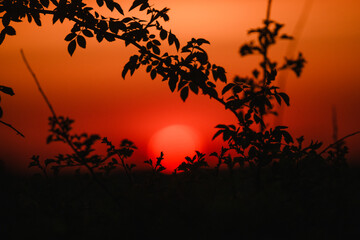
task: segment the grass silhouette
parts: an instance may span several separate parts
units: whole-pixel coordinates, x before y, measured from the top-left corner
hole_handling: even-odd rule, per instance
[[[273,84],[278,71],[290,69],[299,77],[306,62],[301,53],[294,59],[286,59],[280,66],[269,57],[269,48],[281,40],[292,40],[291,36],[280,34],[283,25],[270,19],[271,0],[269,0],[265,19],[260,27],[249,30],[249,34],[256,36],[256,40],[242,45],[239,52],[243,56],[259,54],[261,61],[250,77],[237,77],[228,84],[225,69],[210,62],[204,47],[209,41],[194,38],[181,48],[180,43],[174,34],[161,27],[160,20],[168,21],[167,8],[158,10],[149,5],[148,0],[135,0],[129,10],[146,11],[150,19],[144,22],[135,18],[116,19],[101,17],[81,1],[51,1],[57,8],[49,9],[49,1],[12,1],[4,0],[0,6],[5,13],[2,17],[3,30],[0,36],[1,43],[7,35],[14,35],[15,30],[9,23],[27,17],[29,22],[33,19],[37,25],[41,25],[40,14],[53,14],[53,22],[69,20],[75,24],[65,39],[68,43],[68,53],[73,55],[77,47],[86,48],[86,38],[96,37],[97,42],[121,40],[138,48],[139,52],[131,57],[123,69],[122,76],[131,75],[143,65],[152,79],[159,77],[168,82],[170,91],[178,91],[182,100],[186,101],[190,93],[207,95],[233,113],[237,122],[229,125],[219,124],[214,138],[222,137],[224,144],[220,152],[211,153],[209,157],[217,158],[218,165],[213,169],[208,166],[206,155],[197,151],[193,157],[186,157],[172,175],[163,175],[165,157],[162,152],[155,162],[150,159],[144,162],[149,166],[149,171],[135,171],[136,166],[128,161],[136,147],[131,141],[124,139],[117,148],[111,141],[96,134],[74,134],[72,128],[73,120],[56,114],[54,109],[22,52],[22,57],[51,113],[48,142],[62,142],[70,147],[72,154],[62,154],[43,160],[37,155],[32,157],[29,167],[37,167],[43,173],[26,178],[2,175],[1,188],[5,195],[2,206],[6,206],[2,234],[17,240],[24,237],[49,238],[74,238],[137,239],[151,236],[172,238],[203,239],[219,237],[226,238],[234,237],[248,239],[347,239],[359,234],[359,169],[348,167],[346,163],[347,148],[344,143],[344,139],[360,133],[356,132],[343,137],[321,150],[322,142],[312,142],[305,146],[303,137],[294,139],[284,126],[269,128],[264,120],[265,115],[274,113],[275,104],[291,105],[289,96]],[[97,4],[124,15],[121,6],[112,0],[98,0]],[[161,46],[164,41],[182,51],[177,55],[161,54]],[[94,144],[100,141],[108,147],[105,157],[97,153]],[[75,174],[59,174],[63,168],[76,169]],[[224,164],[229,171],[220,171]],[[115,171],[119,166],[123,171]],[[86,173],[78,171],[86,168]],[[222,91],[217,90],[223,84]]]

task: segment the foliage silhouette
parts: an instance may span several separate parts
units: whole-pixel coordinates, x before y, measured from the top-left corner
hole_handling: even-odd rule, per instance
[[[170,231],[162,226],[179,228],[177,232],[186,234],[189,227],[206,230],[211,238],[214,232],[238,237],[240,231],[250,238],[265,238],[277,229],[288,238],[292,230],[299,234],[298,239],[308,238],[307,232],[297,230],[306,222],[315,239],[319,230],[339,228],[341,233],[346,233],[346,227],[337,225],[346,220],[346,203],[352,209],[357,206],[357,191],[351,192],[350,182],[358,183],[358,178],[349,178],[341,172],[346,164],[347,148],[343,140],[360,132],[354,133],[344,137],[320,151],[323,143],[316,141],[305,146],[303,137],[293,138],[284,126],[269,127],[264,121],[264,115],[275,114],[274,107],[276,103],[290,105],[290,97],[273,84],[279,70],[290,69],[299,77],[306,62],[300,52],[297,59],[286,59],[280,67],[268,55],[269,48],[281,40],[292,40],[290,36],[280,33],[283,25],[269,19],[271,0],[268,5],[266,18],[261,27],[249,30],[256,40],[242,45],[239,52],[241,56],[257,54],[262,58],[258,68],[253,70],[251,77],[236,77],[228,84],[225,69],[210,62],[204,47],[210,43],[206,40],[193,38],[183,48],[174,34],[162,27],[160,20],[169,21],[168,8],[157,10],[148,4],[148,0],[135,0],[129,10],[146,11],[150,19],[146,20],[130,17],[120,19],[106,18],[87,6],[80,0],[69,1],[65,0],[4,0],[0,4],[4,29],[1,33],[0,44],[7,35],[14,35],[10,23],[20,21],[25,18],[41,27],[42,14],[53,16],[53,23],[62,22],[67,19],[75,24],[65,39],[68,43],[68,52],[72,56],[77,48],[86,48],[87,39],[96,37],[97,42],[121,40],[138,48],[139,52],[131,57],[124,67],[121,76],[131,75],[143,65],[152,79],[159,78],[167,82],[171,92],[178,91],[182,100],[186,101],[190,93],[208,95],[234,114],[237,122],[229,125],[218,124],[214,138],[221,137],[226,144],[220,151],[209,154],[218,160],[215,170],[209,168],[204,154],[197,151],[193,157],[186,157],[184,162],[179,165],[173,175],[162,175],[164,181],[154,184],[134,174],[135,165],[128,161],[136,147],[131,141],[124,139],[118,147],[96,134],[74,134],[72,130],[73,120],[56,114],[22,52],[23,59],[51,113],[49,120],[50,132],[47,142],[63,142],[72,149],[72,154],[63,154],[41,161],[39,156],[33,156],[29,166],[39,168],[50,183],[54,180],[48,175],[48,167],[55,175],[64,168],[85,168],[93,179],[110,197],[121,211],[117,211],[95,190],[91,190],[89,195],[79,197],[82,206],[86,204],[98,207],[85,220],[76,218],[84,208],[74,207],[74,197],[64,202],[62,194],[58,194],[58,188],[73,189],[68,195],[80,196],[87,183],[81,186],[80,181],[67,183],[63,177],[58,185],[53,184],[46,189],[54,195],[41,194],[35,197],[41,206],[47,206],[52,211],[59,209],[71,212],[70,217],[64,215],[60,218],[71,222],[73,229],[84,227],[91,238],[93,231],[101,229],[99,236],[104,237],[103,228],[117,236],[121,225],[123,237],[139,236],[142,229],[144,234]],[[152,169],[152,176],[160,175],[165,168],[162,164],[165,155],[161,152],[155,163],[152,159],[144,161]],[[112,0],[97,0],[97,5],[125,15],[120,5]],[[111,175],[119,165],[130,183],[125,186]],[[164,42],[180,51],[177,55],[161,52]],[[105,157],[97,153],[94,145],[100,141],[107,146]],[[331,228],[326,223],[318,228],[316,221],[325,214],[330,217]],[[109,212],[109,217],[104,227],[99,223],[99,213]],[[23,211],[32,213],[41,209],[21,205]],[[228,176],[219,169],[225,164],[230,172]],[[278,214],[285,220],[279,222],[273,221]],[[45,191],[41,185],[36,193]],[[110,184],[105,183],[112,183],[116,190],[110,189]],[[229,209],[230,215],[223,214]],[[259,232],[258,225],[264,230]],[[145,219],[139,219],[142,213]]]
[[[144,161],[144,163],[149,165],[151,168],[154,175],[156,175],[161,172],[165,170],[166,169],[162,164],[161,162],[164,160],[164,156],[163,152],[161,152],[159,157],[156,158],[156,162],[155,164],[151,158],[148,160]]]
[[[13,1],[5,0],[0,3],[3,28],[1,35],[1,43],[7,35],[15,35],[17,31],[11,26],[11,22],[21,22],[26,18],[29,23],[33,21],[40,27],[42,15],[52,15],[53,25],[57,22],[63,23],[65,19],[73,23],[70,33],[64,37],[68,43],[68,54],[73,55],[77,47],[86,48],[87,39],[95,37],[99,43],[105,40],[110,42],[118,40],[124,41],[126,46],[130,44],[138,48],[138,54],[132,55],[121,72],[124,79],[128,73],[132,74],[143,65],[152,79],[159,77],[164,81],[168,81],[171,92],[178,91],[182,100],[186,101],[190,93],[207,95],[217,101],[234,114],[238,122],[234,125],[217,124],[218,131],[214,134],[214,138],[221,136],[228,145],[219,155],[211,154],[219,159],[220,166],[223,160],[231,170],[237,163],[241,168],[246,164],[257,169],[259,175],[262,168],[279,160],[301,156],[312,153],[320,147],[319,142],[312,143],[307,147],[303,148],[300,140],[296,146],[293,139],[284,125],[268,129],[264,121],[264,114],[276,114],[274,107],[275,103],[290,105],[290,97],[273,84],[279,70],[291,69],[299,77],[306,62],[300,52],[297,59],[287,59],[279,68],[277,62],[271,60],[268,53],[270,47],[276,44],[278,40],[290,40],[294,38],[281,32],[283,25],[270,19],[270,13],[271,1],[269,1],[266,17],[261,27],[250,29],[247,34],[256,35],[256,40],[242,45],[240,49],[240,56],[259,54],[263,60],[259,63],[260,70],[255,68],[251,77],[236,77],[231,83],[227,83],[226,72],[224,68],[210,62],[204,46],[211,43],[201,38],[197,39],[193,38],[182,48],[176,36],[169,30],[164,29],[160,21],[169,21],[168,8],[160,10],[154,8],[145,0],[135,0],[129,10],[146,11],[147,19],[140,19],[136,17],[123,17],[117,19],[103,16],[80,0],[73,1],[63,0],[57,1],[19,0]],[[47,102],[53,116],[50,121],[52,135],[47,140],[62,141],[70,145],[76,155],[88,156],[92,150],[91,145],[100,138],[96,135],[74,135],[70,138],[69,131],[71,120],[57,117],[43,93],[44,98]],[[105,7],[111,11],[116,10],[120,16],[125,14],[122,7],[113,0],[96,1],[99,7]],[[108,172],[115,167],[117,161],[111,161],[108,165],[99,167],[102,160],[95,156],[88,162]],[[160,48],[164,42],[175,46],[177,51],[182,50],[176,55],[162,52]],[[135,166],[124,163],[123,156],[119,158],[127,175],[131,180],[131,169]],[[107,139],[102,141],[109,145],[108,155],[120,153]],[[188,159],[180,168],[183,172],[190,170],[187,164],[194,165]],[[218,81],[226,85],[218,92]],[[67,161],[62,157],[51,162]],[[71,160],[68,165],[77,165]],[[339,155],[344,155],[347,151],[342,151]],[[79,142],[71,142],[76,138]],[[322,152],[317,156],[322,158]],[[93,168],[85,165],[89,169]]]
[[[63,142],[69,146],[73,153],[71,154],[59,154],[54,158],[46,159],[43,165],[39,160],[39,156],[33,156],[29,165],[29,167],[37,167],[41,169],[46,177],[47,176],[46,169],[50,165],[54,175],[57,175],[62,168],[72,168],[77,167],[77,172],[79,172],[81,167],[86,168],[91,175],[93,180],[119,205],[116,197],[103,182],[95,171],[96,169],[101,170],[108,174],[114,169],[118,162],[115,158],[111,158],[112,156],[117,155],[131,183],[132,183],[131,169],[136,165],[125,163],[125,160],[132,155],[134,149],[136,149],[135,145],[130,140],[123,140],[119,148],[115,148],[113,144],[104,137],[101,143],[105,143],[108,147],[107,152],[107,156],[103,157],[97,154],[93,154],[94,149],[93,146],[100,138],[100,136],[96,134],[88,135],[87,133],[77,134],[72,134],[71,131],[74,120],[56,114],[54,109],[43,90],[36,76],[32,70],[25,56],[23,51],[20,52],[24,61],[36,84],[52,115],[49,119],[50,133],[47,139],[47,143],[56,142]]]
[[[209,167],[208,163],[205,160],[205,154],[201,153],[198,151],[196,151],[196,153],[192,158],[188,156],[186,158],[185,156],[185,161],[180,164],[176,169],[178,171],[188,173],[196,173],[196,170],[197,172],[199,168],[208,167]]]

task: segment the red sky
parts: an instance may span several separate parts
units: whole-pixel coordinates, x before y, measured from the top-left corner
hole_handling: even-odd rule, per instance
[[[38,154],[45,158],[63,150],[59,144],[46,145],[45,140],[48,134],[47,118],[51,115],[20,57],[20,48],[24,50],[31,65],[58,114],[75,118],[75,132],[97,133],[116,143],[125,137],[135,142],[139,149],[132,160],[140,162],[146,160],[145,152],[150,138],[159,130],[170,125],[177,124],[187,125],[197,130],[205,150],[216,146],[210,139],[215,132],[214,126],[220,123],[235,123],[233,116],[225,111],[218,103],[203,96],[190,95],[186,103],[182,102],[178,93],[170,93],[167,84],[158,79],[152,81],[142,68],[131,78],[127,77],[125,81],[121,78],[122,68],[131,55],[137,51],[132,47],[125,48],[123,42],[99,43],[94,39],[87,42],[87,49],[77,49],[71,58],[67,52],[67,44],[63,39],[71,29],[69,24],[51,24],[51,19],[43,20],[43,27],[38,28],[35,24],[22,23],[14,25],[18,35],[11,37],[7,37],[0,47],[0,68],[1,84],[13,87],[16,96],[11,97],[2,95],[1,107],[4,111],[3,121],[9,122],[24,133],[25,139],[18,136],[4,126],[0,126],[0,157],[9,169],[26,170],[31,155]],[[285,110],[282,125],[288,125],[294,137],[304,135],[306,139],[320,140],[327,144],[331,143],[332,135],[331,107],[335,104],[338,115],[339,137],[360,130],[360,115],[358,103],[360,103],[360,72],[358,56],[360,55],[360,13],[360,2],[356,0],[314,0],[295,51],[301,51],[308,62],[300,79],[295,78],[292,72],[288,74],[285,90],[291,98],[291,107]],[[225,67],[230,81],[235,75],[248,76],[260,60],[256,57],[241,58],[238,52],[240,46],[252,38],[246,35],[248,29],[259,26],[265,15],[267,0],[230,0],[216,1],[194,0],[151,0],[156,8],[169,7],[170,22],[164,24],[167,29],[171,29],[177,36],[182,44],[194,37],[208,39],[212,44],[206,48],[212,62]],[[285,24],[284,31],[290,34],[294,32],[303,7],[309,0],[288,1],[284,0],[273,0],[271,16],[275,20]],[[360,135],[347,140],[353,162],[360,157]],[[270,52],[272,57],[281,61],[286,52],[289,42],[283,41]],[[125,10],[129,8],[128,1],[119,1]],[[132,15],[137,15],[135,10]]]

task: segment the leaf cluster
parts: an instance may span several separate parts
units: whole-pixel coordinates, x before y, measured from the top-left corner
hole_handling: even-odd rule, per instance
[[[58,116],[60,117],[54,116],[49,118],[50,133],[47,139],[47,143],[56,142],[61,142],[66,144],[72,148],[72,153],[66,154],[59,154],[53,158],[49,158],[45,160],[43,165],[40,165],[39,161],[39,157],[34,156],[29,166],[30,167],[36,166],[45,171],[49,166],[55,175],[57,175],[61,169],[68,168],[76,168],[78,172],[80,168],[86,168],[91,172],[98,170],[105,172],[107,175],[119,165],[119,161],[126,174],[131,174],[131,170],[135,167],[135,164],[128,164],[125,160],[131,157],[136,147],[131,141],[125,139],[121,142],[119,147],[117,148],[106,138],[102,138],[102,143],[107,144],[107,153],[105,157],[95,153],[95,144],[99,142],[101,138],[99,135],[95,134],[88,135],[87,133],[77,134],[72,134],[72,125],[74,121],[66,117]]]
[[[214,138],[221,137],[226,145],[220,152],[210,154],[218,159],[217,169],[225,163],[231,171],[237,164],[241,167],[247,165],[260,169],[270,165],[276,166],[288,165],[295,166],[309,159],[325,160],[317,151],[322,145],[318,142],[312,142],[307,147],[303,147],[303,138],[298,138],[295,142],[285,126],[268,127],[264,121],[264,115],[277,113],[274,109],[276,103],[290,105],[290,97],[275,85],[275,80],[279,71],[290,68],[299,77],[306,62],[301,52],[296,59],[286,59],[281,67],[269,57],[269,49],[280,39],[290,40],[294,38],[281,32],[284,25],[268,19],[264,20],[263,26],[247,31],[256,39],[242,45],[239,52],[242,57],[255,54],[262,57],[258,67],[253,70],[251,76],[237,76],[229,84],[224,67],[211,63],[205,48],[210,42],[202,38],[193,38],[182,47],[174,32],[164,29],[161,23],[169,20],[168,8],[158,9],[152,7],[147,0],[134,0],[128,12],[138,9],[138,11],[146,13],[146,20],[135,17],[125,16],[121,5],[113,0],[96,0],[97,5],[117,12],[118,18],[104,16],[85,4],[83,0],[2,0],[0,4],[0,15],[3,28],[0,34],[0,44],[4,42],[5,36],[17,34],[11,23],[27,20],[41,26],[42,15],[51,15],[53,24],[67,20],[74,24],[65,38],[68,52],[72,57],[77,47],[86,48],[88,39],[93,38],[100,43],[105,40],[111,42],[118,40],[123,41],[125,46],[132,45],[139,51],[128,59],[121,74],[124,79],[127,74],[133,75],[142,65],[153,80],[158,78],[167,83],[171,92],[177,91],[184,102],[188,99],[190,93],[206,95],[220,103],[236,117],[236,124],[218,124]],[[31,166],[36,166],[45,171],[49,164],[56,174],[62,167],[85,167],[96,177],[94,170],[99,169],[108,174],[118,165],[122,166],[131,183],[133,181],[132,170],[136,165],[126,162],[136,148],[130,140],[123,140],[119,147],[115,147],[106,137],[101,142],[107,145],[107,155],[103,157],[94,153],[94,144],[101,139],[99,135],[71,134],[73,120],[54,115],[49,119],[50,133],[47,143],[57,141],[64,142],[72,148],[73,154],[60,154],[54,158],[45,160],[45,166],[41,165],[38,157],[33,157]],[[188,157],[178,166],[177,171],[191,173],[208,165],[203,154],[197,151],[193,157]],[[160,164],[164,158],[162,152],[155,163],[151,159],[146,162],[156,174],[166,169]],[[335,151],[330,151],[329,161],[334,161],[335,156],[343,160],[348,150],[340,145]],[[175,46],[176,54],[162,50],[164,43],[170,46]],[[0,90],[9,94],[10,90],[2,85]]]
[[[149,160],[145,160],[144,163],[150,166],[152,170],[154,175],[156,175],[161,172],[165,170],[166,169],[162,164],[163,159],[164,161],[164,156],[163,152],[161,152],[159,157],[156,158],[156,162],[155,162],[150,158]]]
[[[196,151],[196,154],[192,157],[186,156],[184,161],[176,168],[176,172],[183,172],[188,174],[197,172],[200,168],[207,167],[209,167],[208,163],[205,160],[205,154],[202,153],[198,151]]]

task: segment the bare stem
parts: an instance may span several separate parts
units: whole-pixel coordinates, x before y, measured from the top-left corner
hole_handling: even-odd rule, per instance
[[[16,133],[25,138],[25,136],[19,131],[11,125],[10,124],[5,122],[1,120],[0,119],[0,123],[10,128],[16,132]]]
[[[268,0],[267,12],[266,17],[267,23],[270,19],[271,6],[272,0]]]
[[[86,159],[84,159],[69,138],[69,136],[65,135],[63,137],[66,142],[74,152],[76,155],[78,159],[78,163],[86,167],[92,176],[93,180],[111,197],[118,206],[120,206],[120,204],[115,196],[108,188],[97,176],[94,171],[92,167],[91,167],[86,163]],[[61,125],[53,108],[50,102],[46,96],[46,95],[42,89],[40,84],[35,74],[32,70],[28,62],[22,49],[21,50],[21,54],[23,59],[37,86],[41,94],[50,110],[57,125],[59,126],[63,133],[66,132],[62,125]]]
[[[320,155],[324,153],[329,149],[335,146],[343,141],[348,138],[354,136],[358,134],[360,134],[360,131],[358,131],[353,133],[352,133],[348,135],[346,135],[346,136],[331,144],[327,147],[321,152],[318,154]]]
[[[37,86],[39,91],[46,103],[51,112],[55,119],[57,119],[56,113],[55,112],[51,104],[46,95],[42,89],[40,84],[35,74],[29,64],[22,49],[20,50],[22,58],[27,68],[31,74]]]

